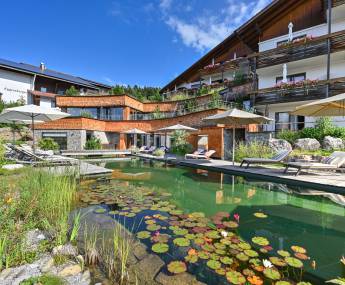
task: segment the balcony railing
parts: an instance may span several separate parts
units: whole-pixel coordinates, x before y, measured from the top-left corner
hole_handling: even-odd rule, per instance
[[[335,79],[319,81],[317,83],[309,85],[296,86],[288,88],[281,88],[277,87],[262,89],[252,93],[255,97],[255,105],[260,105],[281,103],[312,100],[316,100],[321,99],[325,97],[328,86],[329,84],[330,90],[330,95],[336,95],[345,92],[345,77]]]
[[[221,100],[211,100],[211,101],[205,104],[200,104],[193,106],[185,106],[180,109],[176,109],[175,112],[167,113],[156,113],[142,114],[136,113],[138,114],[133,114],[130,116],[130,120],[151,120],[158,119],[173,118],[173,117],[186,115],[197,112],[213,109],[217,108],[222,109],[228,109],[236,107],[241,108],[243,107],[233,102],[228,102]]]
[[[256,62],[257,68],[263,68],[269,66],[278,65],[290,62],[327,54],[328,50],[328,38],[331,42],[331,52],[336,52],[340,51],[345,50],[345,31],[341,31],[327,35],[326,35],[311,39],[307,38],[299,41],[295,43],[286,43],[285,45],[269,50],[257,53],[249,56],[251,59],[253,66],[254,62],[254,58],[256,57]]]

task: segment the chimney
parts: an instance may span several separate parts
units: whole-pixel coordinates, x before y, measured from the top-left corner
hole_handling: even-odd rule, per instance
[[[40,65],[41,72],[42,70],[43,72],[46,68],[46,67],[45,63],[41,62]]]

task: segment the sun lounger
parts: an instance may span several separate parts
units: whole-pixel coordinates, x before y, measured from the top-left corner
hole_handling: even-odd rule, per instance
[[[285,163],[285,168],[284,173],[288,172],[289,168],[292,168],[297,169],[296,176],[300,174],[301,171],[315,170],[328,171],[334,171],[338,170],[342,172],[345,172],[345,168],[341,168],[345,163],[345,152],[338,151],[334,151],[329,157],[327,157],[324,161],[315,163],[313,162],[290,162],[286,164]]]
[[[285,150],[280,152],[279,152],[274,156],[271,158],[244,158],[241,163],[240,167],[241,167],[245,164],[247,164],[245,168],[248,168],[250,164],[271,164],[280,163],[288,157],[288,156],[291,152],[291,150]]]
[[[211,150],[207,151],[203,154],[199,154],[199,152],[196,153],[196,152],[192,154],[187,154],[185,155],[185,159],[205,159],[209,160],[212,156],[212,155],[216,153],[216,151],[214,150]]]
[[[63,156],[53,155],[41,155],[34,153],[26,146],[24,147],[7,144],[8,147],[12,149],[12,153],[13,157],[17,162],[30,164],[34,166],[53,165],[73,165],[78,164],[78,160],[76,160],[72,158],[68,158]]]
[[[141,152],[147,154],[152,154],[156,149],[156,147],[154,146],[152,146],[148,149],[146,149]]]

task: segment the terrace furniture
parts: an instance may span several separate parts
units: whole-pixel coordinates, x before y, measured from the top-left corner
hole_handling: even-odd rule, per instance
[[[296,176],[300,174],[301,171],[315,170],[330,171],[334,171],[338,170],[344,173],[345,169],[345,168],[341,167],[345,164],[345,152],[339,151],[335,151],[328,157],[321,162],[313,163],[315,162],[304,163],[306,162],[290,162],[285,164],[285,168],[284,173],[288,172],[289,168],[293,168],[297,169]]]
[[[197,151],[192,154],[187,154],[185,155],[185,159],[205,159],[209,160],[212,156],[212,155],[216,153],[216,151],[214,150],[210,150],[208,151],[207,151],[203,154],[199,154],[198,151]]]
[[[288,156],[291,152],[291,150],[285,150],[278,152],[276,155],[271,158],[244,158],[241,163],[240,166],[241,168],[245,163],[247,164],[245,168],[248,168],[250,164],[254,164],[252,163],[259,164],[271,164],[280,163],[288,157]]]
[[[66,165],[74,165],[78,164],[78,160],[57,155],[49,155],[46,151],[43,156],[38,153],[34,153],[28,146],[20,147],[22,146],[16,146],[11,144],[7,144],[7,147],[11,150],[9,159],[12,159],[18,162],[30,164],[34,166]]]
[[[147,154],[153,153],[156,149],[156,147],[154,146],[153,146],[149,147],[149,148],[142,151],[140,152]]]

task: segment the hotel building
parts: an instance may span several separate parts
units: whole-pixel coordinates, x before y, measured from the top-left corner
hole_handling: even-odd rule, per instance
[[[264,126],[248,126],[238,127],[236,140],[249,140],[255,138],[267,138],[284,129],[296,130],[314,125],[315,118],[289,115],[289,112],[299,105],[345,92],[345,0],[276,0],[235,31],[226,39],[161,89],[164,102],[142,102],[125,94],[113,95],[103,94],[107,87],[90,81],[84,80],[91,86],[77,85],[90,91],[81,92],[80,96],[67,96],[57,87],[53,90],[38,90],[34,89],[28,92],[34,98],[38,97],[43,98],[47,94],[54,98],[54,104],[73,116],[53,122],[38,125],[37,137],[51,137],[59,141],[62,148],[81,150],[89,137],[94,136],[100,138],[104,148],[125,149],[134,144],[138,146],[145,145],[170,145],[170,139],[156,130],[178,123],[198,128],[198,132],[190,135],[190,141],[195,148],[202,147],[217,150],[216,156],[222,158],[229,156],[227,150],[231,149],[232,133],[231,126],[209,125],[202,121],[204,117],[222,112],[226,109],[235,106],[246,109],[250,109],[272,118],[275,122]],[[144,135],[127,135],[123,132],[136,127],[148,133]],[[177,101],[170,100],[178,93],[191,95],[188,99]],[[342,118],[334,117],[335,123],[345,125]]]

